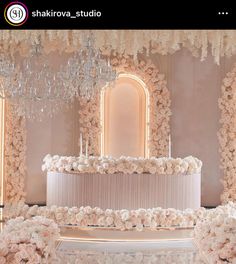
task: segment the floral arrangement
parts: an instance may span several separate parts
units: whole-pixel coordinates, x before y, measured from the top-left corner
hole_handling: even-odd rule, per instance
[[[115,50],[121,54],[125,52],[128,54],[135,56],[145,48],[149,53],[157,53],[163,55],[172,54],[184,47],[188,49],[192,54],[193,56],[200,57],[202,61],[207,57],[209,52],[210,52],[214,59],[215,63],[219,64],[221,56],[230,56],[235,55],[236,51],[235,44],[235,30],[148,30],[143,31],[137,30],[92,30],[96,40],[95,44],[97,48],[102,49],[106,47],[112,50]],[[59,30],[28,30],[20,32],[16,30],[2,30],[0,33],[0,40],[3,46],[3,48],[12,54],[17,51],[24,55],[28,54],[30,46],[36,42],[41,41],[44,46],[45,53],[49,53],[56,50],[60,52],[72,52],[78,49],[83,42],[83,38],[87,31],[79,30],[67,30],[63,31]]]
[[[36,205],[30,207],[22,202],[17,204],[8,204],[4,207],[3,214],[5,220],[17,217],[22,216],[26,219],[30,219],[37,215],[45,217],[54,220],[59,225],[76,225],[84,227],[88,226],[101,227],[110,227],[122,230],[133,230],[141,231],[145,228],[153,229],[154,230],[158,228],[185,227],[193,227],[199,219],[201,219],[206,216],[207,210],[203,208],[200,208],[196,210],[191,209],[187,209],[183,211],[171,208],[167,209],[158,208],[131,210],[115,210],[109,209],[103,210],[97,207],[93,208],[89,206],[83,207],[70,207],[46,206],[40,207]]]
[[[5,161],[4,159],[5,182],[5,197],[6,201],[11,202],[16,202],[25,199],[25,195],[24,188],[26,172],[26,123],[24,118],[13,115],[12,110],[10,103],[5,104],[6,109],[5,134],[5,148],[4,153]]]
[[[55,242],[59,237],[59,229],[53,221],[40,216],[36,216],[31,219],[25,220],[22,216],[15,219],[9,220],[0,235],[0,263],[4,264],[23,263],[29,263],[33,264],[44,263],[49,263],[49,261],[55,257]]]
[[[84,97],[80,97],[78,98],[79,104],[79,109],[78,113],[79,117],[78,119],[79,123],[79,127],[80,133],[84,136],[83,139],[83,144],[84,144],[86,140],[89,144],[88,147],[88,153],[91,155],[99,155],[100,153],[100,134],[101,130],[100,117],[100,94],[95,94],[91,99],[87,99]]]
[[[178,158],[157,158],[153,157],[148,159],[143,158],[125,157],[116,158],[108,157],[97,157],[92,156],[88,157],[82,156],[78,157],[74,157],[60,156],[56,155],[52,156],[49,154],[44,157],[44,163],[42,166],[42,170],[64,172],[70,172],[93,173],[111,174],[118,173],[122,173],[131,174],[136,173],[140,174],[144,173],[159,174],[192,174],[201,172],[202,162],[198,159],[194,157],[190,156],[183,158],[184,159]]]
[[[171,113],[170,108],[170,93],[166,86],[165,76],[159,72],[155,65],[151,61],[137,60],[130,56],[113,53],[112,54],[104,52],[104,56],[109,56],[110,64],[116,69],[117,73],[129,73],[138,76],[147,86],[150,96],[150,117],[149,128],[150,132],[149,141],[149,145],[150,155],[159,157],[168,155],[168,143],[170,130],[169,121]],[[84,136],[83,140],[89,142],[88,151],[89,155],[100,155],[100,142],[99,144],[101,130],[100,117],[100,94],[96,94],[91,100],[79,98],[80,108],[79,113],[80,131]]]
[[[158,263],[163,264],[171,264],[176,263],[181,264],[188,263],[201,264],[200,258],[198,254],[196,254],[193,250],[185,249],[179,250],[160,250],[153,252],[153,251],[123,252],[122,253],[118,252],[100,252],[80,250],[81,251],[72,251],[66,252],[68,251],[63,252],[57,251],[57,264],[61,264],[68,263],[72,264],[81,263],[88,263],[99,264],[104,263],[121,264],[132,264],[130,263],[141,264],[147,263],[150,264],[154,264]]]
[[[235,137],[236,129],[236,96],[235,98],[236,90],[236,63],[231,72],[227,73],[226,77],[223,81],[223,84],[221,88],[222,92],[222,96],[219,100],[219,107],[221,111],[221,116],[220,121],[221,127],[218,134],[220,149],[219,149],[221,156],[221,168],[223,169],[224,175],[223,183],[224,189],[221,198],[222,202],[225,203],[229,201],[236,201],[236,169],[235,165],[236,161],[236,141]]]
[[[200,251],[205,258],[209,263],[236,263],[236,204],[230,203],[228,205],[219,207],[212,212],[205,218],[198,222],[194,230],[194,235],[195,241]]]

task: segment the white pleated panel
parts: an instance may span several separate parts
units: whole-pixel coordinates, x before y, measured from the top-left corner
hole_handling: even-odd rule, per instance
[[[84,206],[99,207],[103,209],[111,208],[112,209],[127,209],[150,208],[156,207],[169,208],[174,208],[182,210],[189,208],[198,209],[201,204],[201,174],[183,175],[167,175],[145,174],[85,174],[48,172],[47,179],[47,205],[68,206]]]

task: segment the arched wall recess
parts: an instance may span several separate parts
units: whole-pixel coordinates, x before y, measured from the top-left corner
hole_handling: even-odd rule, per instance
[[[158,69],[153,65],[151,61],[143,61],[145,60],[134,61],[131,56],[121,55],[116,55],[111,57],[111,65],[116,69],[118,73],[133,75],[144,82],[148,90],[149,94],[149,139],[148,144],[149,156],[162,157],[168,155],[168,143],[170,130],[169,123],[171,113],[170,108],[170,93],[166,86],[166,81],[163,74],[159,73]],[[100,155],[101,151],[101,138],[102,128],[100,120],[101,110],[100,94],[97,94],[95,97],[89,100],[80,98],[80,106],[79,115],[80,131],[83,135],[84,144],[87,139],[89,142],[88,151],[90,155]]]
[[[126,156],[149,158],[149,148],[148,144],[149,140],[149,124],[150,120],[149,109],[149,91],[144,82],[135,75],[125,73],[121,73],[114,84],[102,89],[100,100],[101,106],[100,105],[101,113],[101,156],[108,155],[115,157]]]

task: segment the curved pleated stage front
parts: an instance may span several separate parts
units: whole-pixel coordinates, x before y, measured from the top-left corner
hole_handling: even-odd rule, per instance
[[[173,208],[183,210],[187,208],[196,209],[200,207],[201,189],[201,175],[197,174],[185,175],[187,174],[171,175],[143,174],[93,174],[48,172],[47,177],[47,205],[68,206],[68,207],[77,206],[77,207],[84,206],[99,207],[103,209],[131,209],[160,207],[165,208]]]

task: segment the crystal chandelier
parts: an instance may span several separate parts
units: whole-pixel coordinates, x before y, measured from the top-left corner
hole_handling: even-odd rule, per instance
[[[0,54],[0,76],[4,78],[5,78],[11,75],[14,71],[15,67],[14,63],[12,63],[12,62],[8,56],[1,51]],[[1,49],[2,51],[2,46]]]
[[[70,98],[60,78],[58,78],[58,73],[53,70],[48,61],[47,57],[42,54],[42,47],[40,43],[33,45],[30,56],[22,61],[20,65],[17,66],[17,70],[13,71],[2,83],[1,88],[1,94],[4,94],[5,98],[9,100],[12,104],[14,112],[20,116],[23,116],[30,119],[37,119],[41,120],[44,115],[48,115],[50,117],[66,102],[70,100]]]
[[[9,78],[14,74],[15,70],[15,66],[12,62],[7,53],[3,53],[3,50],[1,46],[0,59],[0,98],[5,99],[5,95],[6,97],[4,86],[5,88],[4,82],[5,82],[7,78]]]
[[[94,38],[91,33],[85,40],[84,48],[75,53],[74,56],[69,59],[66,67],[62,68],[60,75],[64,82],[64,85],[71,91],[71,95],[80,96],[89,99],[92,97],[106,85],[111,82],[115,81],[117,74],[110,64],[110,62],[102,58],[101,52],[94,47]]]
[[[43,116],[47,115],[51,118],[55,112],[63,106],[69,106],[72,99],[79,96],[89,99],[92,97],[107,84],[114,81],[117,76],[116,72],[111,66],[109,62],[102,57],[101,52],[94,47],[94,38],[91,34],[85,39],[84,48],[75,53],[73,57],[69,59],[67,65],[61,68],[60,72],[54,70],[49,63],[48,57],[43,54],[40,41],[32,45],[30,56],[23,60],[16,66],[6,57],[4,53],[0,53],[0,96],[10,101],[13,107],[13,111],[18,115],[31,119],[41,120]]]

